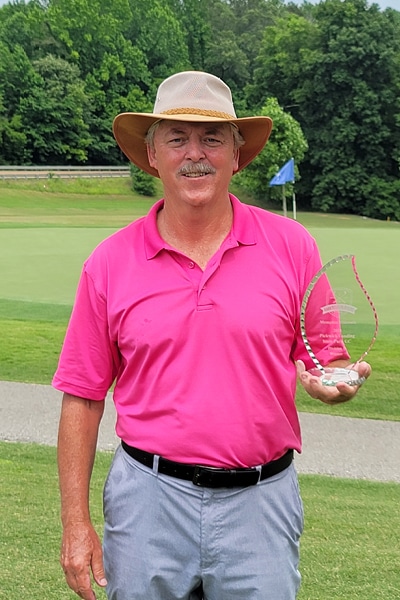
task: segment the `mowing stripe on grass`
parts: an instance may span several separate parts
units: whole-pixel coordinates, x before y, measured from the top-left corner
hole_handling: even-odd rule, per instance
[[[66,228],[55,228],[2,229],[0,239],[0,271],[2,275],[2,283],[0,289],[0,298],[51,303],[72,304],[83,261],[100,241],[114,232],[114,228]],[[357,267],[361,278],[376,305],[381,324],[400,324],[400,268],[398,262],[398,251],[400,247],[400,231],[381,228],[371,229],[310,228],[319,245],[324,262],[340,254],[351,253],[356,255]]]
[[[116,230],[109,228],[28,228],[26,229],[7,229],[1,230],[0,241],[0,271],[2,275],[2,282],[0,290],[0,298],[40,302],[45,302],[65,304],[72,304],[83,262],[98,243]]]

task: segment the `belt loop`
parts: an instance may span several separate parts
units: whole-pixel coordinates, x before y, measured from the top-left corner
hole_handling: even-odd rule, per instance
[[[153,469],[152,469],[155,474],[157,474],[158,473],[159,463],[160,456],[158,455],[154,455],[153,462]]]

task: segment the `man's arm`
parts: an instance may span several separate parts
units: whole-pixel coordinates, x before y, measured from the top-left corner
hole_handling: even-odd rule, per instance
[[[68,584],[72,590],[85,600],[95,600],[96,597],[91,584],[91,571],[97,584],[104,587],[106,583],[103,566],[101,542],[91,523],[89,505],[89,487],[96,450],[99,427],[104,410],[104,401],[95,401],[64,394],[62,404],[58,438],[58,462],[61,503],[61,516],[63,528],[61,555],[61,563]]]

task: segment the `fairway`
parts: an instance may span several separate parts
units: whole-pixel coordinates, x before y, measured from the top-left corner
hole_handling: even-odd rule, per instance
[[[83,263],[98,243],[123,226],[147,213],[156,198],[143,198],[130,191],[128,183],[120,180],[82,181],[65,181],[53,179],[45,183],[23,181],[8,183],[0,182],[0,328],[3,334],[0,349],[0,379],[49,384],[55,370]],[[398,260],[400,245],[400,223],[377,221],[355,216],[298,212],[298,220],[316,237],[324,263],[341,254],[355,254],[359,276],[377,307],[380,325],[377,342],[368,356],[375,374],[353,402],[332,408],[310,399],[300,387],[296,399],[298,410],[356,417],[400,420],[400,406],[398,400],[400,380],[400,271]]]
[[[2,333],[0,348],[0,379],[49,384],[54,372],[83,261],[101,240],[147,211],[153,200],[120,200],[110,195],[96,201],[74,195],[37,194],[32,203],[30,190],[3,191],[0,183],[0,329]],[[396,598],[400,589],[398,532],[399,528],[399,485],[314,476],[301,476],[300,481],[305,508],[306,520],[301,552],[301,570],[303,579],[299,600],[384,600]],[[0,548],[1,572],[0,597],[22,600],[67,600],[76,597],[67,589],[58,561],[60,537],[59,504],[54,448],[1,442],[0,461],[5,484],[0,487]],[[359,218],[299,213],[299,220],[316,237],[324,262],[340,254],[355,253],[360,276],[376,305],[380,318],[381,332],[372,355],[374,374],[352,402],[336,407],[328,407],[299,392],[296,400],[299,410],[365,418],[400,420],[398,393],[400,382],[400,269],[398,263],[400,244],[400,224],[363,220]],[[101,493],[112,455],[101,452],[97,455],[92,485],[92,516],[99,533],[102,526]],[[105,591],[97,591],[99,600],[105,598]]]
[[[305,529],[301,544],[301,558],[302,586],[298,600],[394,600],[399,597],[400,582],[398,533],[400,525],[400,514],[398,509],[400,488],[398,484],[381,483],[305,475],[299,477],[305,509]],[[0,442],[0,461],[4,485],[0,487],[0,553],[1,575],[0,597],[9,600],[72,600],[77,598],[66,586],[58,560],[61,530],[60,523],[55,449],[38,445]],[[98,451],[91,486],[91,513],[94,524],[101,535],[102,529],[102,487],[108,471],[112,454]],[[97,589],[98,600],[105,599],[105,592]]]

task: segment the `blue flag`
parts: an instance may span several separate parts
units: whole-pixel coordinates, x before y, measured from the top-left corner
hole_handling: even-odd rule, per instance
[[[294,171],[294,160],[292,157],[288,162],[284,164],[277,174],[269,181],[269,186],[282,185],[288,182],[294,182],[295,178]]]

